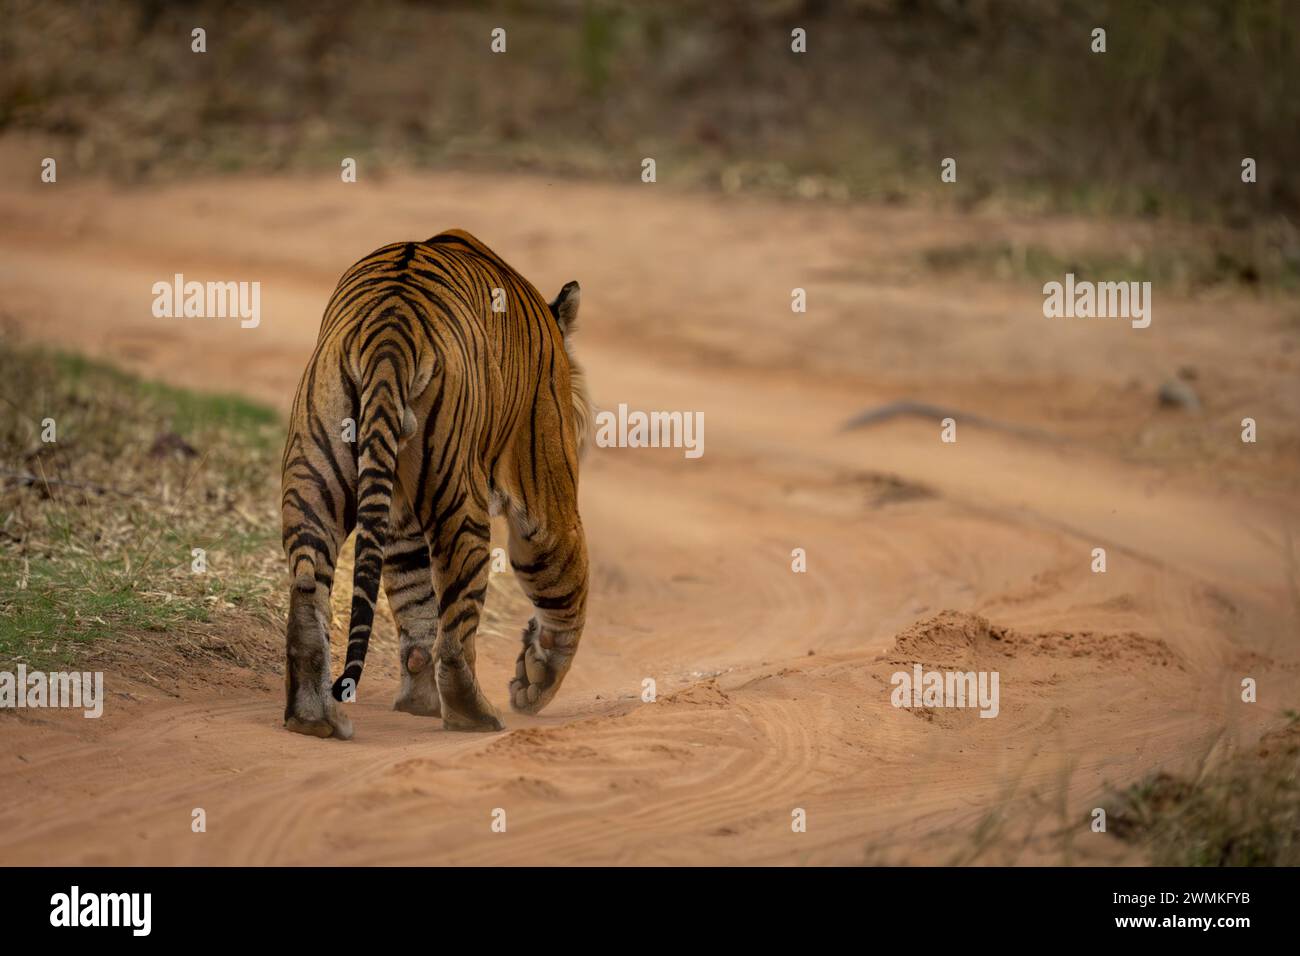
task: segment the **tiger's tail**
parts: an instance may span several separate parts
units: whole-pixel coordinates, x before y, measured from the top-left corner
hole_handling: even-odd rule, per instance
[[[361,408],[357,430],[358,443],[356,533],[353,586],[349,633],[344,671],[333,685],[332,694],[337,701],[352,700],[362,675],[377,603],[396,472],[397,451],[406,413],[402,385],[404,371],[395,349],[380,347],[373,352],[362,376]]]

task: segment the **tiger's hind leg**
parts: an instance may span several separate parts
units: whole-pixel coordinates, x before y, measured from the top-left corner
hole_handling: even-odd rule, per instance
[[[293,571],[286,645],[287,649],[285,727],[292,731],[312,736],[350,739],[353,733],[351,722],[331,695],[329,640],[330,597],[333,575],[333,561],[325,551],[315,550],[310,557],[296,553],[291,565]]]
[[[383,577],[385,591],[399,629],[401,677],[400,692],[394,703],[395,710],[421,716],[441,716],[441,709],[435,674],[434,653],[438,629],[438,605],[433,585],[433,573],[428,542],[407,505],[395,502],[384,558]]]
[[[438,528],[431,536],[435,584],[439,598],[439,632],[435,645],[436,679],[445,729],[468,731],[500,731],[504,725],[497,711],[482,693],[475,674],[474,638],[482,614],[490,569],[490,528],[486,502],[476,502],[471,494],[462,492],[454,497],[457,506],[439,515]]]
[[[336,470],[315,468],[301,451],[301,441],[291,436],[282,497],[283,540],[291,577],[287,637],[285,728],[292,731],[318,737],[350,738],[353,733],[352,723],[331,695],[329,631],[331,616],[330,597],[338,548],[348,532],[351,519],[344,489],[349,476]]]

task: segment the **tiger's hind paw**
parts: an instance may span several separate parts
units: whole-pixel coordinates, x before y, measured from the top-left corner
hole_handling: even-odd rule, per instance
[[[401,688],[393,706],[394,710],[418,716],[438,717],[442,715],[441,703],[431,664],[432,658],[428,650],[419,646],[411,647],[407,654],[402,673]]]
[[[403,691],[395,700],[393,706],[393,710],[417,716],[432,717],[442,716],[441,705],[436,693],[431,696],[423,693]]]
[[[499,732],[505,729],[504,723],[494,711],[490,710],[484,713],[471,717],[466,717],[452,713],[444,714],[443,719],[444,729],[452,731],[471,732]]]
[[[352,739],[353,731],[351,720],[335,706],[326,709],[326,717],[312,719],[294,715],[286,717],[284,725],[288,730],[305,735],[326,738],[333,737],[340,740]]]
[[[439,661],[436,683],[440,697],[444,729],[456,731],[491,732],[504,730],[505,726],[495,708],[481,693],[471,669],[463,657],[451,657]]]

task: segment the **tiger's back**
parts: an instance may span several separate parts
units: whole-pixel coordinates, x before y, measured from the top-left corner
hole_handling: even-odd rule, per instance
[[[490,556],[488,514],[494,503],[509,516],[511,564],[537,612],[526,630],[511,689],[511,706],[532,713],[550,701],[573,660],[585,615],[587,557],[576,502],[578,457],[589,413],[579,372],[568,348],[579,299],[577,283],[569,283],[549,306],[532,285],[476,238],[457,229],[418,243],[396,243],[377,250],[345,271],[327,307],[316,347],[295,397],[283,464],[282,530],[292,578],[288,646],[286,725],[307,734],[349,736],[352,727],[335,703],[355,698],[382,576],[401,634],[402,688],[396,706],[410,713],[440,715],[449,729],[500,729],[501,721],[476,684],[474,636],[484,597]],[[328,694],[328,597],[339,546],[355,526],[357,542],[347,664]]]

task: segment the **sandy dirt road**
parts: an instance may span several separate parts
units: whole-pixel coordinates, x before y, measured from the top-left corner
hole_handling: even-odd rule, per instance
[[[1087,830],[1106,789],[1159,767],[1176,771],[1258,734],[1297,704],[1297,504],[1286,484],[1295,444],[1244,465],[1235,421],[1251,413],[1293,441],[1300,400],[1293,333],[1264,301],[1159,302],[1151,330],[1104,323],[1046,324],[1034,286],[982,277],[931,277],[916,265],[925,248],[1003,235],[1063,240],[1103,228],[1065,221],[990,220],[904,209],[833,209],[510,176],[404,175],[347,187],[329,179],[228,179],[135,191],[93,184],[0,191],[0,291],[6,314],[26,333],[188,387],[238,392],[286,409],[337,275],[376,245],[460,226],[478,233],[548,294],[573,277],[584,285],[579,348],[598,405],[705,412],[705,456],[687,461],[679,450],[596,449],[583,469],[582,504],[594,571],[590,619],[581,652],[560,696],[540,718],[508,714],[505,734],[453,735],[434,721],[391,712],[395,670],[371,669],[348,743],[301,738],[282,730],[279,673],[158,689],[116,672],[107,715],[97,722],[51,712],[0,719],[0,860],[7,863],[357,864],[674,863],[1054,862],[1114,859],[1118,849]],[[188,278],[262,282],[262,324],[153,318],[151,285],[180,271]],[[974,710],[894,709],[889,676],[918,662],[929,668],[999,671],[1000,715],[982,720]],[[1202,453],[1171,462],[1147,447],[1168,433],[1151,397],[1160,376],[1189,363],[1220,399],[1204,412]],[[527,609],[509,577],[495,581],[478,651],[483,685],[501,706]],[[1041,430],[1051,439],[961,423],[955,445],[939,442],[939,422],[908,417],[845,433],[839,425],[866,406],[911,397]],[[1259,680],[1260,704],[1239,702],[1243,676]],[[808,314],[790,313],[791,288],[808,289]],[[1092,548],[1108,549],[1108,573],[1090,572]],[[806,549],[808,573],[791,573],[791,549]],[[190,832],[194,807],[207,811],[207,833]],[[808,832],[791,832],[794,808],[806,810]],[[640,700],[645,678],[657,682],[657,701]],[[1126,225],[1123,242],[1158,241]],[[506,810],[506,833],[491,830],[495,809]]]

